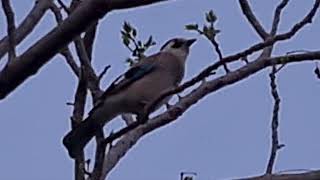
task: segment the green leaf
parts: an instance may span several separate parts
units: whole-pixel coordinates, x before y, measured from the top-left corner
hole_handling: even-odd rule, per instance
[[[198,30],[198,24],[187,24],[189,25],[185,25],[185,29],[188,30]]]
[[[124,44],[127,46],[129,46],[130,42],[129,38],[127,37],[129,36],[122,36],[123,41],[123,45]]]
[[[206,14],[206,21],[210,23],[214,23],[217,19],[216,15],[213,13],[213,10],[211,10],[207,13]]]

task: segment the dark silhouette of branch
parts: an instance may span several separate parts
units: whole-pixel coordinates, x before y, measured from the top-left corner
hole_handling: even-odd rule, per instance
[[[256,177],[251,177],[239,179],[236,180],[316,180],[320,179],[320,170],[315,170],[317,171],[311,171],[303,173],[293,174],[268,174]]]
[[[285,66],[285,64],[282,64],[282,65],[278,70],[274,64],[272,67],[272,72],[269,74],[270,80],[271,93],[274,100],[274,105],[273,110],[271,127],[272,133],[272,140],[271,151],[266,171],[266,174],[272,174],[272,172],[275,162],[278,149],[279,151],[285,145],[281,144],[280,146],[278,136],[279,117],[280,101],[280,97],[278,93],[276,81],[276,74],[281,68]],[[280,4],[276,7],[274,14],[274,16],[270,33],[270,36],[275,36],[277,32],[279,25],[280,20],[282,11],[285,7],[288,4],[289,0],[282,0]],[[269,50],[268,48],[267,50],[271,56],[271,54],[273,46],[271,46]]]
[[[203,98],[207,95],[214,92],[218,91],[227,86],[238,82],[260,71],[265,68],[278,64],[290,64],[290,63],[307,61],[320,60],[320,51],[314,51],[316,52],[305,53],[286,56],[281,56],[263,59],[256,61],[250,63],[245,66],[220,77],[214,79],[210,81],[204,82],[198,87],[182,98],[174,105],[170,107],[167,111],[143,123],[140,121],[135,122],[115,133],[111,135],[104,140],[104,144],[106,145],[116,139],[122,137],[113,147],[108,153],[104,164],[103,173],[103,177],[105,177],[117,163],[136,142],[142,137],[146,134],[160,127],[162,127],[174,121],[193,105],[195,105],[199,100]]]
[[[284,145],[279,143],[278,133],[279,119],[280,99],[280,97],[278,93],[276,81],[276,75],[277,71],[276,66],[273,66],[272,68],[272,72],[269,74],[271,82],[271,84],[270,82],[272,96],[274,100],[274,104],[272,118],[272,123],[271,127],[272,131],[272,141],[270,157],[268,163],[266,171],[266,174],[272,174],[272,172],[276,157],[277,153],[277,151],[283,147],[284,147]]]
[[[16,54],[15,45],[16,47],[15,38],[15,33],[14,33],[16,28],[15,25],[14,13],[11,7],[10,2],[9,0],[2,0],[2,4],[4,12],[6,17],[7,23],[7,32],[9,40],[9,52],[8,63],[10,63],[16,58]]]
[[[87,81],[85,77],[85,71],[83,67],[82,66],[81,71],[79,78],[78,86],[75,94],[74,107],[73,114],[71,118],[71,124],[72,128],[76,128],[78,124],[80,124],[83,119],[85,106],[86,102],[87,92]],[[75,160],[75,179],[78,180],[84,180],[85,178],[85,162],[84,153],[83,151],[78,154],[80,154]]]
[[[166,0],[143,0],[139,1],[123,0],[113,0],[109,1],[103,0],[92,0],[90,1],[84,1],[74,10],[70,16],[63,21],[60,26],[56,27],[31,47],[19,57],[19,61],[14,62],[0,72],[0,99],[4,98],[18,86],[22,83],[29,77],[33,75],[56,54],[62,50],[65,46],[81,33],[85,31],[88,27],[109,12],[114,10],[137,7],[160,2]]]
[[[242,11],[249,22],[259,35],[261,38],[265,40],[269,35],[262,26],[258,20],[253,13],[253,12],[250,7],[249,2],[246,0],[239,0],[240,6],[242,10]]]
[[[216,63],[207,67],[195,77],[174,89],[167,92],[163,94],[157,98],[151,103],[147,105],[144,115],[144,117],[140,117],[144,120],[148,118],[147,117],[149,114],[151,109],[153,109],[156,104],[165,98],[173,94],[176,94],[181,92],[187,88],[188,88],[201,81],[205,78],[211,75],[212,71],[213,71],[219,68],[223,64],[239,60],[240,59],[249,55],[266,47],[271,46],[278,41],[286,40],[291,38],[303,27],[308,23],[311,23],[312,19],[314,16],[320,4],[320,0],[317,0],[314,5],[312,9],[310,11],[303,19],[303,20],[294,25],[291,29],[291,30],[285,33],[270,37],[263,42],[261,43],[256,44],[245,50],[234,55],[228,56],[222,59]]]
[[[285,6],[288,4],[289,0],[282,0],[281,2],[276,8],[274,15],[272,26],[270,34],[273,36],[276,34],[279,24],[280,20],[281,13]]]
[[[26,17],[16,29],[14,33],[15,35],[15,44],[17,45],[31,33],[36,26],[40,21],[50,6],[52,0],[38,0],[35,4],[34,6]],[[9,37],[5,37],[0,40],[0,61],[4,55],[9,51]]]
[[[105,139],[103,143],[105,146],[141,125],[143,125],[149,122],[154,122],[157,117],[165,117],[161,123],[153,127],[152,130],[156,128],[166,124],[176,119],[192,105],[193,105],[199,100],[210,93],[214,92],[226,86],[237,82],[267,67],[279,64],[287,64],[295,62],[307,61],[316,60],[320,60],[320,51],[313,51],[315,52],[306,53],[284,56],[280,56],[271,58],[261,59],[262,60],[252,62],[234,71],[210,81],[206,82],[203,82],[201,86],[194,90],[189,94],[181,99],[177,104],[169,108],[168,111],[159,116],[156,117],[149,121],[147,116],[143,116],[141,119],[118,131],[112,134]],[[189,101],[185,102],[187,98]],[[184,104],[182,108],[181,103]],[[170,93],[173,91],[167,91]],[[169,93],[163,93],[166,95]],[[157,100],[152,102],[158,102]],[[149,115],[146,112],[145,115]],[[158,96],[162,97],[163,95]]]
[[[211,37],[213,38],[210,38],[210,41],[214,47],[216,52],[217,52],[219,59],[219,61],[222,61],[223,59],[222,51],[220,49],[219,44],[216,40],[215,37]],[[224,63],[223,66],[226,73],[229,73],[230,71],[228,68],[226,63]]]

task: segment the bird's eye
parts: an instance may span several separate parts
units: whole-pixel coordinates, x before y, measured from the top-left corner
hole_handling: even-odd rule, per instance
[[[175,41],[172,46],[172,48],[180,48],[183,44],[183,42],[181,41]]]

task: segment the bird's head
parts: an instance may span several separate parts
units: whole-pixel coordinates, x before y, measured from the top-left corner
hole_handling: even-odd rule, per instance
[[[169,40],[161,47],[160,51],[163,52],[167,52],[171,53],[180,58],[186,59],[187,56],[189,52],[189,49],[191,46],[196,40],[197,39],[189,39],[179,38],[175,38],[170,40]]]

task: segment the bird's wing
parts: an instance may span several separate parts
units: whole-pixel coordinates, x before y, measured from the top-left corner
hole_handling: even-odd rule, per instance
[[[93,109],[89,112],[89,115],[97,108],[102,105],[103,105],[105,99],[109,97],[111,95],[115,94],[129,86],[136,81],[140,79],[146,75],[150,73],[155,69],[156,65],[155,61],[157,60],[157,54],[155,54],[155,55],[144,58],[134,65],[128,70],[123,74],[117,77],[105,91],[101,96],[98,101],[95,105]]]

